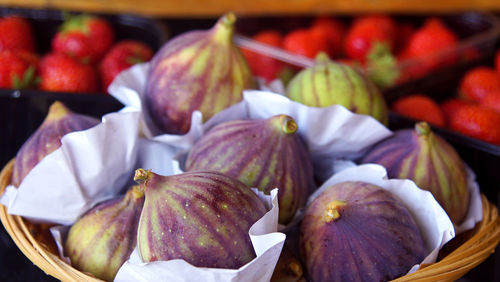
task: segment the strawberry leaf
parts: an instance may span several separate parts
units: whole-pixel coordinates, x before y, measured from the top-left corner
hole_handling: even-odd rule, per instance
[[[388,45],[385,43],[376,42],[371,49],[366,58],[366,68],[368,75],[378,86],[385,87],[389,87],[393,85],[400,74],[397,68],[397,60],[392,54]]]

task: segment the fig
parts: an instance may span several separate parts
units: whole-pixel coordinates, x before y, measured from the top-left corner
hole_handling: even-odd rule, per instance
[[[157,127],[161,132],[176,134],[186,133],[190,127],[192,111],[197,110],[202,112],[204,121],[223,109],[242,100],[242,93],[243,89],[255,87],[255,82],[245,58],[233,42],[234,25],[236,18],[235,14],[229,13],[221,17],[217,22],[214,27],[208,30],[197,30],[184,33],[167,42],[155,55],[151,61],[147,80],[144,100],[146,109],[151,117],[151,123]]]
[[[236,120],[222,123],[213,128],[196,143],[189,152],[185,165],[186,171],[203,170],[209,170],[218,171],[241,181],[250,187],[256,187],[267,194],[273,189],[278,187],[279,217],[279,222],[286,225],[293,217],[298,209],[304,206],[308,196],[315,187],[314,183],[312,163],[308,151],[297,132],[298,127],[294,119],[286,115],[277,115],[267,119],[251,120]]]
[[[271,282],[305,282],[307,281],[304,276],[304,272],[303,267],[299,259],[295,255],[290,248],[289,244],[285,243],[281,253],[278,261],[271,278]]]
[[[46,118],[36,131],[29,137],[16,154],[12,177],[12,184],[17,187],[19,186],[26,175],[47,155],[58,149],[61,145],[61,138],[65,135],[71,132],[85,130],[90,128],[98,124],[100,120],[84,115],[74,113],[66,107],[63,103],[56,101],[50,107]]]
[[[220,173],[207,171],[187,172],[180,174],[168,176],[162,176],[143,169],[137,169],[134,177],[135,181],[141,184],[145,192],[145,202],[139,223],[138,236],[138,250],[143,262],[162,261],[174,259],[182,259],[197,267],[223,268],[236,269],[249,262],[256,256],[248,233],[251,226],[267,212],[263,203],[253,191],[240,181]]]
[[[286,90],[286,94],[290,99],[311,107],[326,107],[337,104],[341,105],[354,113],[368,115],[373,117],[384,124],[388,124],[388,110],[384,98],[373,82],[350,66],[331,61],[325,53],[319,53],[316,57],[313,66],[304,69],[294,76],[287,86]]]
[[[97,205],[86,213],[71,226],[64,247],[65,254],[69,257],[72,265],[79,270],[93,274],[96,277],[108,281],[112,281],[122,264],[127,261],[136,245],[138,224],[144,202],[144,193],[139,186],[134,186],[128,190],[126,194],[103,202]]]
[[[349,181],[335,184],[328,187],[308,205],[300,229],[300,251],[311,281],[387,281],[406,274],[412,266],[419,263],[425,258],[426,250],[421,234],[412,216],[404,204],[389,192],[378,186],[369,183],[358,181]]]
[[[430,191],[434,197],[447,213],[453,223],[458,224],[464,220],[468,211],[470,198],[470,193],[468,189],[467,175],[464,163],[453,147],[443,139],[434,133],[426,122],[421,122],[416,124],[414,129],[404,129],[396,131],[392,136],[379,142],[362,158],[361,163],[376,163],[385,167],[390,178],[404,178],[413,180],[419,188]]]

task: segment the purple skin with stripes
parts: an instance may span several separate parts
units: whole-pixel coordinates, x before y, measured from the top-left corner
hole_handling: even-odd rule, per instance
[[[90,210],[84,215],[71,227],[66,241],[64,250],[66,255],[70,258],[72,266],[82,271],[91,273],[97,277],[108,281],[112,281],[120,267],[129,257],[136,245],[137,232],[139,220],[144,201],[144,193],[138,186],[134,186],[123,196],[106,201],[96,206]]]
[[[296,132],[297,126],[295,122],[291,117],[284,115],[277,115],[268,119],[254,120],[242,120],[226,122],[218,125],[211,130],[193,146],[186,160],[186,171],[205,170],[214,170],[238,179],[250,187],[256,187],[268,194],[273,189],[278,187],[279,213],[279,222],[286,225],[293,217],[298,209],[304,206],[308,196],[315,188],[313,174],[312,161],[305,145]]]
[[[255,88],[255,82],[245,59],[232,40],[235,18],[234,14],[227,14],[222,17],[212,29],[203,31],[192,31],[182,34],[167,42],[151,61],[151,67],[148,75],[144,100],[146,109],[150,116],[150,123],[154,124],[160,131],[173,134],[179,134],[186,133],[189,129],[191,121],[191,115],[194,110],[202,111],[204,120],[231,105],[241,101],[243,89]]]
[[[465,166],[455,149],[439,136],[433,133],[426,122],[417,123],[414,130],[406,129],[397,131],[390,137],[376,144],[362,159],[361,163],[376,163],[386,167],[389,178],[405,178],[413,180],[419,188],[430,191],[446,212],[454,223],[458,224],[464,220],[468,211],[470,198],[467,181]]]
[[[195,266],[202,267],[236,269],[251,261],[256,256],[248,233],[250,227],[268,211],[255,193],[244,184],[237,180],[217,172],[188,172],[181,174],[169,176],[161,176],[142,169],[138,169],[134,178],[145,191],[145,202],[138,229],[138,248],[143,261],[147,262],[156,261],[165,261],[173,259],[182,259]]]
[[[344,182],[330,186],[308,206],[300,228],[300,250],[311,281],[386,281],[405,275],[413,265],[420,263],[425,257],[427,253],[419,230],[413,218],[402,202],[380,187],[365,182]]]
[[[99,120],[91,117],[71,112],[66,106],[59,102],[55,102],[50,108],[47,116],[38,129],[30,136],[17,153],[13,169],[12,180],[12,184],[17,187],[19,186],[26,175],[47,155],[58,149],[61,145],[61,138],[65,135],[71,132],[85,130],[90,128],[98,124]]]

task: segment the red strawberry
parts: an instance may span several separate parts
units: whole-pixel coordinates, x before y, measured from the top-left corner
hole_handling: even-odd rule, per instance
[[[19,16],[15,15],[11,15],[0,19],[0,50],[11,49],[20,49],[25,50],[29,52],[34,52],[35,48],[33,32],[30,24],[27,20]]]
[[[344,48],[344,52],[349,58],[358,60],[363,62],[370,51],[376,42],[386,44],[390,50],[394,49],[396,34],[396,23],[391,17],[384,15],[371,15],[369,16],[363,16],[356,19],[349,30],[346,36]]]
[[[20,89],[34,86],[37,70],[38,58],[35,54],[22,50],[4,50],[0,52],[0,88],[11,88]]]
[[[498,145],[500,145],[500,113],[488,108],[478,105],[468,105],[459,109],[452,117],[450,121],[450,128],[465,135]]]
[[[481,66],[470,70],[465,73],[461,80],[459,88],[459,95],[464,98],[473,100],[478,102],[482,100],[488,93],[492,92],[496,92],[500,91],[500,74],[493,69],[488,67]]]
[[[451,118],[455,113],[460,108],[471,104],[473,102],[470,101],[457,98],[451,98],[444,101],[440,104],[440,107],[445,116],[447,120],[450,120]]]
[[[414,59],[418,58],[418,62],[415,63],[413,68],[409,70],[414,77],[419,77],[437,68],[452,64],[457,60],[457,55],[450,49],[457,44],[458,38],[454,32],[445,26],[441,20],[435,18],[431,18],[425,22],[423,26],[416,31],[410,39],[406,47],[400,54],[400,59]],[[434,55],[446,49],[445,53],[438,55]]]
[[[401,115],[417,120],[422,121],[426,121],[434,125],[444,127],[446,123],[444,115],[437,103],[430,98],[426,96],[419,94],[414,94],[399,99],[391,105],[391,110]]]
[[[124,40],[114,45],[102,60],[99,66],[99,71],[103,88],[106,91],[109,85],[118,74],[122,71],[137,63],[149,61],[153,55],[153,50],[142,42],[130,40]]]
[[[498,92],[491,92],[487,95],[480,101],[480,105],[490,108],[498,112],[500,112],[500,91]]]
[[[495,60],[494,58],[495,62],[494,63],[496,71],[500,73],[500,49],[496,51],[495,56]]]
[[[410,39],[413,35],[415,32],[415,27],[412,25],[408,23],[402,23],[397,25],[397,35],[395,44],[395,48],[396,52],[403,50],[407,46]]]
[[[330,57],[334,58],[339,56],[342,51],[343,42],[345,34],[345,27],[343,23],[339,21],[329,17],[318,17],[314,19],[314,20],[310,28],[311,32],[316,33],[325,38],[327,42],[328,46],[327,53]]]
[[[50,91],[83,93],[96,92],[97,90],[97,76],[95,71],[89,64],[84,64],[73,58],[64,54],[56,53],[50,53],[42,58],[39,65],[41,81],[40,85],[40,89]]]
[[[311,58],[315,58],[315,56],[320,52],[328,50],[328,42],[325,37],[321,34],[316,32],[312,32],[308,29],[298,29],[291,32],[286,35],[283,41],[283,48],[289,52]]]
[[[107,21],[98,17],[86,15],[78,15],[71,17],[62,24],[59,31],[53,39],[52,44],[53,51],[76,57],[84,62],[88,61],[93,64],[97,63],[110,48],[114,40],[114,31]]]

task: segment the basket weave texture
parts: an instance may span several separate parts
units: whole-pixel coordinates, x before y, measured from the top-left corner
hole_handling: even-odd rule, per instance
[[[455,281],[482,262],[493,253],[500,240],[500,220],[497,207],[488,201],[482,194],[483,219],[473,230],[460,235],[453,239],[448,245],[456,246],[446,255],[437,262],[423,266],[418,271],[401,277],[393,281]],[[83,273],[60,259],[57,253],[49,247],[53,242],[47,242],[50,238],[35,236],[31,233],[31,224],[20,216],[8,214],[5,206],[0,205],[0,219],[6,230],[20,250],[36,265],[47,274],[63,281],[102,281],[87,273]],[[10,183],[14,160],[11,160],[0,173],[0,195]]]

